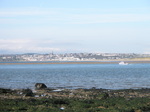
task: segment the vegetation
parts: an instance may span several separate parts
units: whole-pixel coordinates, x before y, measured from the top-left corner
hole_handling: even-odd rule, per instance
[[[148,98],[138,98],[132,99],[128,101],[128,100],[124,98],[119,97],[117,98],[111,98],[99,100],[97,99],[92,99],[88,100],[82,99],[45,99],[23,99],[1,99],[0,102],[0,111],[2,112],[9,111],[13,111],[20,112],[18,111],[36,112],[58,112],[62,111],[67,112],[146,112],[150,111],[150,99]]]
[[[51,89],[47,89],[37,90],[34,94],[31,89],[16,90],[6,89],[0,88],[0,112],[6,112],[10,111],[17,112],[23,111],[30,112],[62,112],[60,111],[69,112],[150,112],[150,89],[143,89],[135,90],[131,89],[121,90],[115,90],[95,89],[86,89],[68,90],[64,90],[56,92]]]
[[[66,98],[59,99],[53,98],[48,98],[37,99],[33,98],[25,99],[1,99],[0,102],[0,112],[14,111],[17,112],[23,111],[32,112],[62,112],[60,111],[69,112],[149,112],[150,110],[150,98],[140,98],[128,99],[121,97],[110,97],[112,98],[100,99],[82,99],[70,98],[72,99]]]

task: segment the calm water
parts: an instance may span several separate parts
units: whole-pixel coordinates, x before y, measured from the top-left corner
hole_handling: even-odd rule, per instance
[[[38,64],[34,65],[0,65],[0,87],[17,89],[15,88],[29,88],[34,89],[35,82],[36,83],[44,83],[49,87],[55,87],[53,88],[63,87],[71,89],[80,88],[93,88],[91,87],[110,89],[117,89],[138,88],[150,88],[150,64],[131,64],[127,65],[109,64]]]

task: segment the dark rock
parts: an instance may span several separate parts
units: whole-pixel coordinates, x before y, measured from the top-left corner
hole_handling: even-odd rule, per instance
[[[96,89],[96,87],[92,87],[91,89]]]
[[[22,92],[23,95],[26,96],[34,96],[34,95],[31,89],[23,89]]]
[[[43,83],[36,83],[35,86],[36,89],[44,89],[48,87]]]
[[[14,92],[10,89],[8,89],[0,88],[0,94],[3,93],[11,93]]]

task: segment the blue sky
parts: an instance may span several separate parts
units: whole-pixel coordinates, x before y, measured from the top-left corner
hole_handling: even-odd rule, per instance
[[[29,52],[40,53],[49,53],[53,51],[54,53],[85,52],[103,52],[118,53],[150,53],[150,0],[0,0],[0,54],[9,53],[25,53]]]

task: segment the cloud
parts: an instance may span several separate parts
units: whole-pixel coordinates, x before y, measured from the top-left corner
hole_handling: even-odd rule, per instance
[[[98,46],[100,51],[103,46],[103,43],[108,41],[111,43],[126,43],[126,45],[130,45],[128,41],[134,42],[144,40],[148,42],[150,16],[150,12],[145,12],[144,8],[139,14],[139,10],[137,11],[130,9],[126,10],[124,9],[119,10],[118,8],[112,11],[109,8],[108,10],[98,9],[82,8],[84,9],[60,8],[18,8],[14,9],[5,8],[1,8],[0,13],[0,32],[1,36],[0,43],[0,51],[21,52],[47,52],[56,51],[60,52],[65,51],[72,51],[76,49],[79,50],[86,48],[87,49],[98,49],[97,46]],[[108,44],[105,48],[111,49]],[[104,24],[106,23],[116,23],[114,24]],[[17,38],[15,39],[5,39],[7,38]],[[146,45],[141,45],[139,48]],[[23,39],[16,39],[18,38],[25,38]],[[30,38],[35,38],[31,40]],[[40,40],[35,40],[38,38]],[[28,39],[24,39],[27,37]],[[96,46],[95,48],[92,46]],[[124,23],[126,24],[119,24]]]
[[[145,52],[142,54],[150,54],[150,52]]]
[[[51,44],[51,41],[44,40],[40,40],[26,39],[11,39],[13,40],[7,39],[0,39],[0,51],[4,51],[2,52],[6,51],[10,53],[10,52],[13,53],[25,53],[30,52],[43,53],[47,53],[53,51],[60,52],[58,51],[63,51],[63,49],[58,48],[54,48],[47,46],[43,46],[43,44]]]
[[[52,10],[49,10],[45,9],[45,10],[38,8],[6,8],[8,9],[4,9],[0,11],[0,17],[10,17],[25,16],[41,16],[51,14],[56,14],[56,12]]]
[[[10,23],[8,24],[12,23],[14,24],[19,23],[19,24],[23,23],[32,24],[30,23],[41,24],[45,23],[48,24],[88,24],[107,23],[112,23],[129,22],[135,22],[150,21],[150,14],[148,13],[138,13],[134,12],[130,13],[130,12],[123,13],[115,11],[107,11],[110,13],[106,13],[104,14],[105,11],[96,11],[96,9],[85,9],[69,9],[49,8],[30,8],[28,9],[9,9],[0,11],[1,22],[0,23]],[[21,18],[22,16],[26,18]],[[8,17],[6,18],[3,17]]]
[[[89,24],[104,23],[113,23],[128,22],[139,22],[146,21],[150,21],[150,15],[142,14],[87,14],[85,15],[73,15],[72,18],[74,18],[72,23],[75,24]]]

